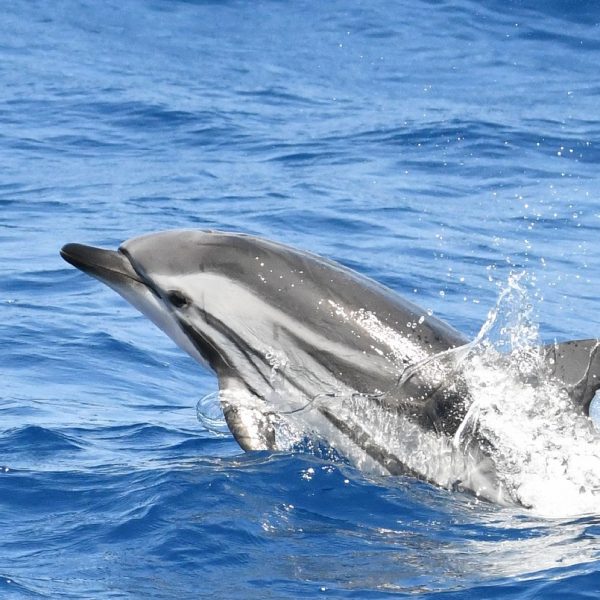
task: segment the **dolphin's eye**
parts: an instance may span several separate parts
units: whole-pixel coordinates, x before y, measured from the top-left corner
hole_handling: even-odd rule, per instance
[[[181,292],[177,290],[173,290],[168,292],[167,296],[170,303],[177,308],[181,308],[188,304],[188,298]]]

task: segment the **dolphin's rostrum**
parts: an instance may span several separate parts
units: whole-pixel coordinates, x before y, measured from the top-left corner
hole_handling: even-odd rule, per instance
[[[468,407],[469,392],[462,384],[455,357],[469,342],[461,333],[375,282],[332,261],[270,241],[237,233],[177,229],[130,239],[115,251],[68,243],[60,250],[63,259],[108,285],[146,315],[190,355],[217,373],[225,419],[235,438],[244,450],[277,449],[281,432],[296,428],[319,436],[357,464],[392,474],[410,474],[444,485],[456,484],[489,498],[502,500],[484,444],[467,449],[473,464],[440,481],[434,467],[411,464],[410,449],[399,452],[385,443],[385,436],[378,436],[377,427],[398,426],[397,436],[414,436],[416,430],[436,439],[451,439],[459,428]],[[600,353],[596,339],[552,345],[541,351],[548,357],[549,373],[559,380],[572,400],[586,413],[600,381]],[[382,423],[372,416],[379,411],[387,415]]]

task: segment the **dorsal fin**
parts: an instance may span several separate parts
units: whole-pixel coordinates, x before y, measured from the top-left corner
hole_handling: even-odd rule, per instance
[[[545,356],[550,368],[551,374],[559,381],[563,383],[568,394],[574,403],[580,407],[586,415],[589,415],[590,404],[596,392],[600,387],[600,339],[590,339],[586,340],[577,340],[551,344],[544,347]]]

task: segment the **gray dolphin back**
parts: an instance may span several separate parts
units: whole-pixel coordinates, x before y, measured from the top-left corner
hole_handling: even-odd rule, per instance
[[[132,239],[121,245],[121,251],[128,256],[135,269],[149,285],[159,288],[161,277],[213,276],[218,283],[204,293],[205,318],[214,316],[218,310],[211,310],[211,298],[218,298],[220,321],[216,326],[248,354],[254,354],[256,349],[247,347],[248,330],[262,330],[266,345],[283,346],[292,356],[311,355],[332,372],[342,373],[342,378],[349,387],[366,392],[387,387],[395,381],[390,373],[398,374],[411,360],[407,354],[405,364],[394,365],[390,344],[400,345],[406,340],[429,356],[469,341],[453,328],[385,287],[339,264],[316,255],[261,238],[235,233],[183,230],[166,232]],[[364,315],[363,321],[373,316],[389,335],[377,337],[365,330],[357,332],[355,324]],[[262,302],[252,314],[243,303],[246,293]],[[234,283],[233,294],[219,296],[219,288]],[[221,377],[219,365],[211,365]],[[236,322],[236,331],[229,325]],[[227,357],[227,348],[220,355]]]

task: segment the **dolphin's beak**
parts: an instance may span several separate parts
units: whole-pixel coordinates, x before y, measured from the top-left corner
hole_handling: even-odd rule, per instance
[[[139,283],[143,283],[139,276],[133,268],[130,261],[124,254],[119,251],[108,250],[75,243],[69,243],[62,247],[60,253],[63,259],[84,272],[108,284],[114,284],[123,283],[125,279],[133,280]]]

